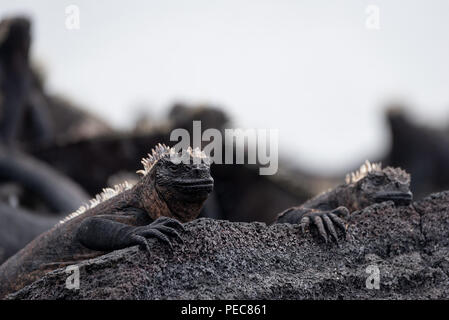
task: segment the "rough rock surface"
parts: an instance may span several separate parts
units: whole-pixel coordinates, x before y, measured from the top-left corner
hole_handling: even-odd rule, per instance
[[[152,252],[148,254],[135,247],[117,251],[79,264],[80,276],[80,290],[66,290],[65,283],[68,275],[63,268],[50,273],[34,283],[9,296],[10,299],[428,299],[449,298],[449,191],[432,195],[408,207],[397,208],[389,202],[372,206],[352,216],[349,229],[349,237],[339,245],[323,243],[312,229],[312,235],[302,235],[299,227],[287,224],[270,226],[260,223],[239,223],[202,219],[187,224],[187,231],[183,236],[185,243],[175,243],[173,252],[155,240],[151,240]],[[370,274],[365,271],[369,265],[378,266],[380,273],[380,289],[367,289],[366,282]]]

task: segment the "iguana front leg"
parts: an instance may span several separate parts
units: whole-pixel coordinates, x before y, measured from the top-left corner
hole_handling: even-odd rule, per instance
[[[166,217],[161,217],[147,225],[139,226],[133,226],[120,222],[112,220],[110,215],[87,217],[80,225],[77,230],[76,238],[82,245],[92,250],[101,251],[111,251],[121,249],[132,246],[137,245],[150,251],[150,249],[147,238],[156,238],[172,247],[170,237],[175,237],[182,240],[177,230],[184,230],[183,225],[178,221],[174,219]]]
[[[320,235],[326,243],[329,237],[328,232],[337,243],[338,237],[334,224],[335,225],[342,230],[345,235],[346,233],[346,228],[344,220],[340,217],[347,217],[349,213],[348,209],[344,207],[339,207],[332,210],[324,210],[300,207],[293,207],[286,210],[280,214],[277,220],[277,223],[282,223],[299,224],[304,234],[305,228],[311,224],[315,225],[318,229]]]

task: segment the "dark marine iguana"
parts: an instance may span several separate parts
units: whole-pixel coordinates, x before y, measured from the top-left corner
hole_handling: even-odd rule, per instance
[[[348,217],[350,212],[361,210],[366,207],[373,204],[388,201],[392,201],[397,205],[407,205],[411,203],[412,199],[412,194],[410,190],[410,175],[400,168],[387,167],[383,170],[380,164],[375,163],[373,164],[367,161],[360,168],[360,170],[346,176],[346,183],[342,184],[307,201],[300,206],[290,208],[279,214],[276,223],[284,223],[299,224],[304,232],[306,227],[312,224],[316,226],[321,237],[327,243],[330,234],[335,241],[339,241],[334,224],[346,234],[345,222],[341,217]]]
[[[159,144],[148,158],[143,159],[144,170],[138,171],[144,175],[133,187],[126,183],[105,190],[87,205],[83,206],[51,229],[34,240],[0,266],[0,299],[9,293],[14,292],[31,283],[50,271],[91,258],[99,256],[111,251],[137,245],[149,251],[148,238],[156,238],[171,246],[170,237],[180,238],[177,229],[183,229],[181,222],[187,222],[197,217],[204,202],[213,188],[213,179],[210,174],[210,161],[199,149],[183,151],[183,161],[177,161],[178,154],[171,148]]]

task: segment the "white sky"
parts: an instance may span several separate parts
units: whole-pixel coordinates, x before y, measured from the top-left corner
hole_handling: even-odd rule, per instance
[[[210,0],[125,1],[99,0],[58,1],[50,0],[1,0],[0,15],[15,13],[29,13],[34,19],[33,57],[46,65],[48,89],[64,94],[103,117],[114,125],[124,128],[130,125],[143,104],[150,106],[153,114],[161,114],[173,101],[212,102],[226,107],[240,127],[247,128],[279,128],[281,155],[295,158],[305,167],[326,172],[342,170],[366,158],[377,157],[387,149],[388,135],[381,116],[384,102],[397,97],[405,98],[413,107],[413,112],[423,121],[442,124],[449,119],[449,0],[401,1],[397,0],[375,1],[348,0],[340,1],[312,0],[308,1]],[[67,30],[65,26],[65,6],[75,3],[80,9],[81,30]],[[367,5],[377,5],[380,10],[380,31],[365,29]]]

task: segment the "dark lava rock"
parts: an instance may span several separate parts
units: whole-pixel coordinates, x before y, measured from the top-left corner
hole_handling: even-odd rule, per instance
[[[9,296],[10,299],[430,299],[449,298],[449,191],[432,195],[408,207],[395,208],[391,202],[375,205],[353,214],[350,220],[348,237],[339,244],[321,242],[313,228],[310,234],[303,235],[297,226],[284,224],[270,226],[260,223],[236,223],[206,219],[199,219],[186,225],[187,231],[183,236],[185,243],[176,242],[172,251],[155,240],[151,240],[152,250],[149,254],[134,247],[121,250],[79,264],[80,276],[80,288],[69,290],[65,285],[68,275],[63,268],[49,273],[36,282]],[[369,268],[379,269],[379,289],[368,289],[366,284],[369,276]]]

